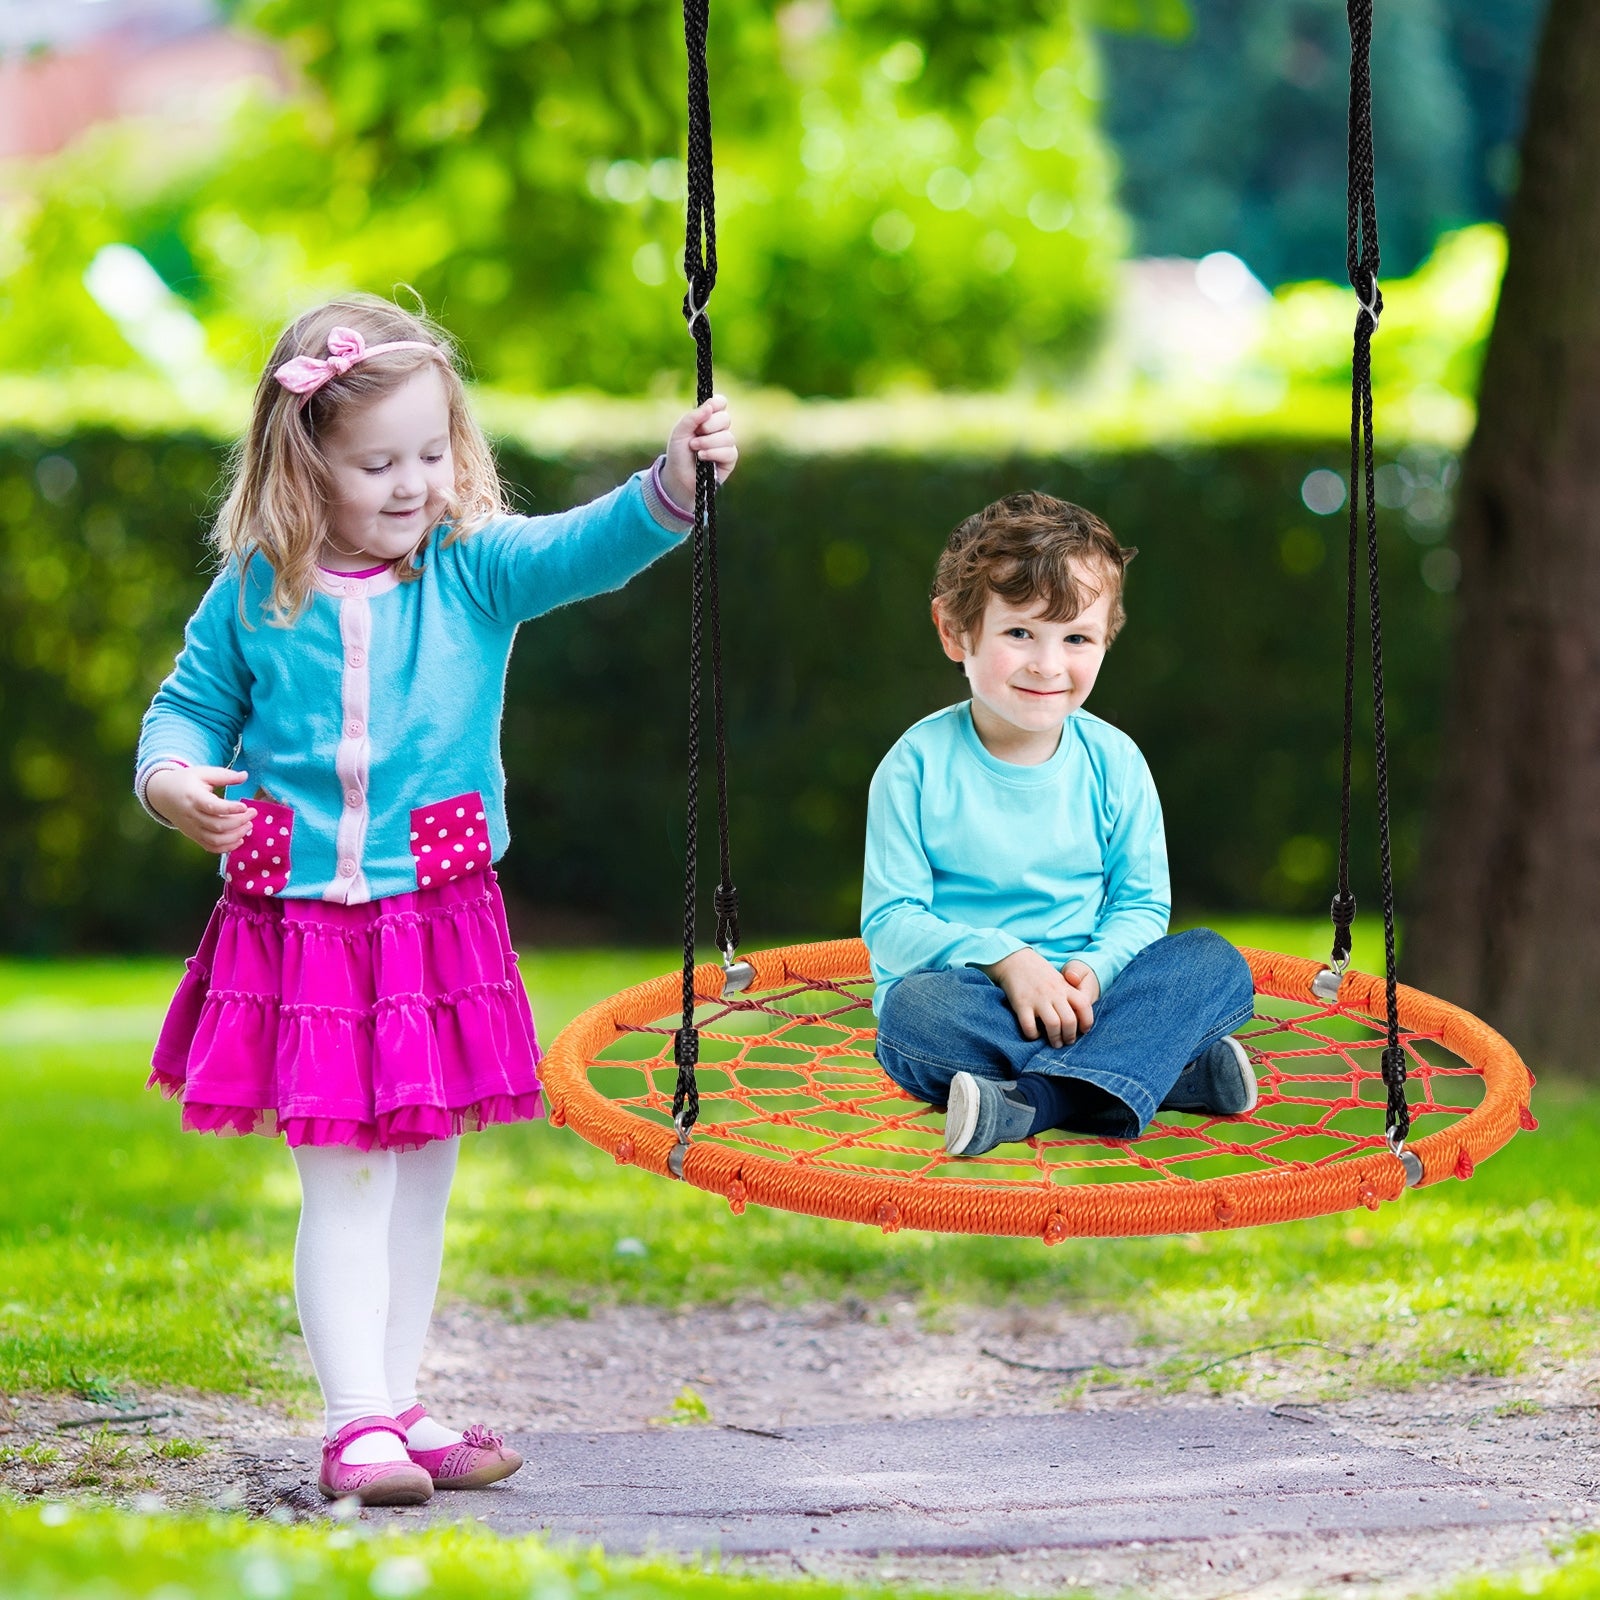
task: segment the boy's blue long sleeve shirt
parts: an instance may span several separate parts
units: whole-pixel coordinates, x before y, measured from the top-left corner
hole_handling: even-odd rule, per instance
[[[228,798],[264,797],[285,813],[283,843],[248,839],[226,873],[253,892],[354,903],[427,888],[460,870],[486,868],[508,845],[499,733],[509,655],[519,623],[566,604],[619,587],[679,542],[688,528],[641,474],[591,504],[546,517],[501,516],[453,544],[438,530],[423,550],[420,576],[401,584],[387,567],[378,576],[319,572],[318,591],[292,626],[274,626],[266,609],[273,574],[262,556],[220,572],[187,625],[184,648],[144,717],[135,787],[142,801],[150,775],[164,765],[233,766],[249,774]],[[236,874],[259,845],[279,867],[276,880]]]
[[[1166,932],[1170,913],[1170,886],[1161,810],[1151,774],[1131,738],[1081,709],[1066,720],[1058,748],[1048,761],[1031,767],[1002,762],[982,747],[968,701],[930,715],[907,731],[878,766],[869,794],[861,932],[872,956],[876,1010],[894,983],[914,970],[989,965],[1029,945],[1058,968],[1076,959],[1092,968],[1104,994],[1133,956]]]

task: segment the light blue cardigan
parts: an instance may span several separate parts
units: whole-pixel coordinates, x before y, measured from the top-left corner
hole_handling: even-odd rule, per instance
[[[451,545],[437,531],[424,548],[420,578],[400,584],[389,567],[367,577],[321,572],[318,591],[292,627],[274,626],[262,608],[270,592],[271,570],[259,555],[242,571],[232,564],[216,578],[186,628],[185,645],[143,719],[134,785],[142,803],[151,774],[171,764],[231,766],[249,775],[229,798],[266,797],[294,812],[284,897],[355,902],[417,891],[427,871],[418,840],[421,812],[449,798],[479,796],[493,861],[509,843],[499,736],[508,659],[519,623],[568,603],[617,588],[680,542],[690,525],[666,503],[648,473],[642,473],[589,505],[546,517],[503,516]]]

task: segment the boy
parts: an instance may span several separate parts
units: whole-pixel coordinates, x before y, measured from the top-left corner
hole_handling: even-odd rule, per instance
[[[1123,624],[1123,568],[1133,556],[1091,512],[1042,494],[1019,492],[986,507],[954,529],[937,566],[931,606],[942,646],[967,676],[971,697],[913,725],[875,773],[869,798],[862,926],[877,982],[878,1057],[888,1075],[915,1096],[946,1108],[945,1149],[971,1157],[1053,1127],[1125,1140],[1138,1137],[1158,1109],[1239,1115],[1256,1105],[1257,1085],[1247,1055],[1230,1033],[1253,1014],[1252,976],[1240,953],[1207,929],[1166,936],[1170,894],[1161,812],[1149,771],[1132,739],[1082,709],[1110,644]]]

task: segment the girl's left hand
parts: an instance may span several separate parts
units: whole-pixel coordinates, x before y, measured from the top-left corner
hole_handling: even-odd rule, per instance
[[[680,506],[688,507],[694,504],[697,461],[706,459],[714,464],[718,484],[725,482],[737,464],[738,450],[725,397],[716,395],[683,417],[674,426],[668,441],[662,473],[664,486],[669,496]]]

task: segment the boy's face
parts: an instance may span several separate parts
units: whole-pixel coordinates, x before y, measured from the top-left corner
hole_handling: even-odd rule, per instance
[[[1043,621],[1043,602],[1015,607],[992,594],[973,636],[957,637],[941,615],[936,617],[945,654],[963,665],[971,688],[974,720],[983,743],[994,753],[1009,753],[1013,758],[1045,760],[1056,748],[1064,719],[1084,704],[1094,685],[1107,650],[1112,596],[1110,587],[1097,573],[1083,572],[1085,587],[1099,586],[1103,592],[1085,609],[1067,622]]]

